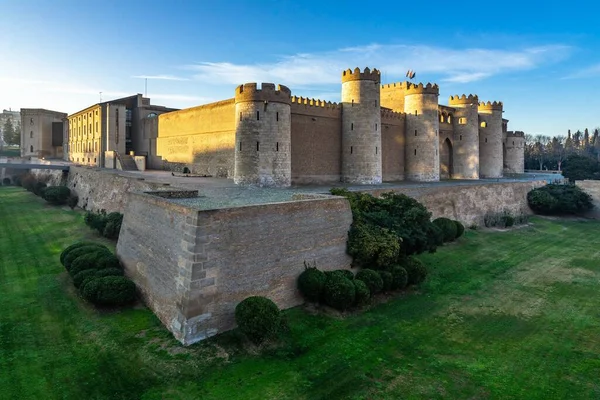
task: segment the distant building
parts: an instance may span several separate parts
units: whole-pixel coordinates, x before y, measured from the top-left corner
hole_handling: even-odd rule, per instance
[[[174,111],[175,109],[150,104],[150,99],[138,94],[132,96],[95,104],[68,116],[68,121],[65,160],[80,164],[110,168],[117,168],[117,160],[123,164],[129,157],[131,153],[149,158],[156,156],[156,130],[145,129],[150,124],[158,125],[154,117],[166,112]]]
[[[4,131],[3,133],[5,123],[10,120],[14,128],[21,127],[21,119],[19,111],[13,111],[10,109],[8,110],[4,109],[0,115],[0,143],[5,144],[4,137]]]
[[[21,109],[20,115],[21,135],[21,157],[27,157],[50,158],[63,158],[63,146],[65,131],[67,114],[60,112],[43,109]]]

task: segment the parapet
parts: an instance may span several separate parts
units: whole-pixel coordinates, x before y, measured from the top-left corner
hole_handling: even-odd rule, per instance
[[[406,81],[405,95],[420,94],[430,94],[439,95],[439,86],[436,84],[427,83],[425,86],[423,83],[415,84]]]
[[[341,109],[340,103],[328,102],[318,99],[293,96],[291,98],[291,113],[318,116],[334,116],[338,117]]]
[[[381,117],[382,121],[384,119],[388,120],[393,119],[401,119],[405,118],[405,113],[400,112],[396,112],[390,109],[381,108]]]
[[[503,107],[503,103],[499,101],[497,102],[498,101],[490,102],[489,100],[486,104],[486,102],[480,102],[478,108],[480,110],[487,110],[502,111]]]
[[[362,73],[357,66],[354,70],[348,69],[342,72],[342,83],[351,81],[366,80],[370,80],[380,84],[381,76],[380,71],[376,69],[370,70],[367,66]]]
[[[479,101],[477,95],[474,95],[470,94],[467,96],[463,93],[462,96],[457,95],[453,96],[450,96],[449,101],[449,105],[478,105]]]
[[[506,137],[513,137],[520,138],[524,138],[524,132],[520,131],[510,131],[506,132]]]
[[[291,90],[287,87],[283,85],[276,85],[272,83],[261,83],[261,89],[259,89],[257,83],[246,83],[237,87],[235,91],[235,103],[244,102],[253,102],[257,101],[262,102],[278,102],[287,104],[291,104]]]

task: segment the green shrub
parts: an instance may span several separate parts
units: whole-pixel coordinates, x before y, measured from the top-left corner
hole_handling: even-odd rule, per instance
[[[427,275],[427,270],[424,264],[419,260],[413,257],[408,257],[404,263],[404,267],[406,270],[408,277],[408,284],[419,284],[424,281]]]
[[[110,268],[122,269],[122,267],[120,263],[118,258],[113,254],[109,252],[107,253],[102,254],[102,255],[98,260],[98,269],[112,269]]]
[[[432,222],[429,226],[429,234],[432,238],[432,242],[437,246],[442,246],[444,242],[444,233],[441,228],[436,225]]]
[[[33,187],[33,192],[34,194],[43,198],[43,195],[45,190],[47,186],[46,183],[36,181]]]
[[[95,245],[101,247],[105,248],[107,247],[101,244],[92,242],[83,241],[81,242],[77,242],[68,246],[68,247],[64,249],[60,255],[60,261],[64,266],[64,259],[67,254],[71,251],[77,248],[85,246]]]
[[[374,270],[370,269],[362,269],[355,275],[355,279],[363,281],[368,287],[371,294],[372,295],[379,293],[383,290],[383,286],[384,284],[382,279],[378,272]]]
[[[381,278],[383,283],[383,287],[382,291],[384,292],[391,291],[393,278],[391,272],[385,271],[379,271],[379,274]]]
[[[397,261],[393,256],[398,252],[402,255],[418,254],[427,251],[434,252],[437,246],[435,234],[436,230],[432,228],[431,215],[424,206],[416,200],[405,195],[392,192],[386,193],[377,198],[369,194],[357,192],[351,192],[346,189],[334,188],[330,192],[335,195],[343,196],[347,198],[352,209],[353,221],[348,240],[348,252],[354,259],[354,266],[383,269]]]
[[[115,306],[128,304],[134,300],[136,292],[135,284],[128,278],[121,276],[107,276],[96,278],[84,284],[82,294],[87,300],[97,305]]]
[[[360,280],[356,279],[352,281],[355,288],[355,305],[360,306],[366,304],[370,298],[370,292],[366,284]]]
[[[331,274],[326,281],[323,290],[323,297],[325,304],[342,311],[352,307],[355,301],[355,287],[352,281],[348,279],[341,274]]]
[[[348,248],[347,249],[349,255],[353,257],[353,266],[361,268],[371,266],[380,269],[394,262],[398,257],[400,253],[400,242],[398,236],[389,230],[378,225],[358,222],[352,224],[349,234]]]
[[[442,217],[434,220],[433,223],[439,228],[440,228],[443,233],[443,242],[450,242],[455,240],[457,236],[457,227],[454,221],[447,218]]]
[[[305,269],[298,278],[297,285],[299,290],[307,301],[318,302],[322,293],[326,278],[326,274],[314,267],[306,267],[305,263]]]
[[[64,258],[64,263],[65,268],[69,271],[72,263],[76,259],[81,256],[85,254],[98,252],[102,252],[110,254],[110,251],[103,246],[99,245],[89,245],[85,246],[79,247],[69,252]]]
[[[30,173],[25,173],[21,179],[21,183],[23,188],[24,188],[28,191],[33,192],[34,190],[35,185],[37,182],[37,178],[36,180],[35,176]]]
[[[76,288],[80,288],[86,279],[91,277],[95,278],[97,276],[95,275],[97,271],[94,269],[87,269],[79,272],[75,275],[73,277],[73,283]]]
[[[464,225],[459,221],[455,220],[453,222],[455,223],[457,230],[456,238],[458,238],[462,236],[464,233],[465,229]]]
[[[123,270],[114,268],[109,268],[107,269],[103,269],[97,270],[99,269],[87,270],[83,271],[74,277],[74,279],[83,272],[92,272],[84,276],[79,284],[79,289],[83,292],[85,285],[95,279],[108,276],[123,276]]]
[[[86,253],[74,259],[70,266],[68,270],[70,275],[74,277],[78,273],[85,270],[91,269],[95,270],[100,269],[99,261],[105,254],[104,250],[97,249],[96,251]]]
[[[533,211],[539,214],[551,215],[572,214],[578,214],[583,213],[592,209],[593,205],[591,196],[575,185],[549,184],[545,186],[531,190],[527,195],[528,204]]]
[[[100,235],[103,235],[104,230],[108,221],[106,217],[106,214],[104,210],[95,213],[90,211],[86,212],[86,214],[84,218],[84,222],[91,228],[97,230]]]
[[[281,325],[281,314],[276,304],[268,298],[259,296],[253,296],[247,298],[238,304],[235,309],[235,319],[239,329],[247,336],[249,340],[256,344],[259,344],[268,338],[275,336],[278,332]]]
[[[95,271],[95,277],[99,277],[97,278],[108,276],[123,276],[124,274],[123,270],[118,268],[107,268],[105,269],[100,269]]]
[[[352,271],[347,269],[340,269],[335,271],[339,272],[343,276],[348,279],[350,280],[354,280],[354,275]]]
[[[56,205],[61,205],[66,204],[67,200],[70,195],[70,189],[64,186],[50,186],[45,188],[43,192],[43,198],[50,203]]]
[[[77,206],[78,202],[78,196],[71,194],[67,199],[67,204],[71,209],[72,210]]]
[[[515,220],[513,216],[508,213],[507,213],[502,216],[504,226],[506,227],[510,227],[514,225]]]
[[[408,282],[408,274],[405,268],[398,265],[394,265],[391,270],[392,279],[391,290],[398,290],[402,289],[406,287]]]
[[[115,240],[118,239],[123,219],[123,214],[116,212],[110,212],[106,217],[106,224],[102,233],[104,237]]]

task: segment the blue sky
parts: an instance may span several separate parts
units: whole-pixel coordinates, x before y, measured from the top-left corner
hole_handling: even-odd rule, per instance
[[[253,81],[281,83],[290,87],[295,95],[340,101],[340,77],[342,69],[367,66],[381,69],[383,83],[402,81],[408,68],[417,71],[415,80],[440,84],[440,103],[447,104],[450,94],[477,93],[481,100],[503,100],[510,129],[533,134],[565,135],[568,130],[600,127],[600,24],[597,19],[600,8],[591,2],[541,2],[479,1],[445,2],[289,1],[134,1],[20,1],[0,2],[0,108],[45,108],[72,113],[98,101],[102,91],[102,100],[144,92],[144,78],[148,77],[148,94],[154,104],[183,108],[232,97],[235,85]]]

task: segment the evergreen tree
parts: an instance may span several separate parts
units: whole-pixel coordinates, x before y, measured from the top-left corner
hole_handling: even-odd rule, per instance
[[[20,145],[20,129],[14,127],[10,118],[5,121],[3,128],[3,137],[5,142],[9,145]]]

